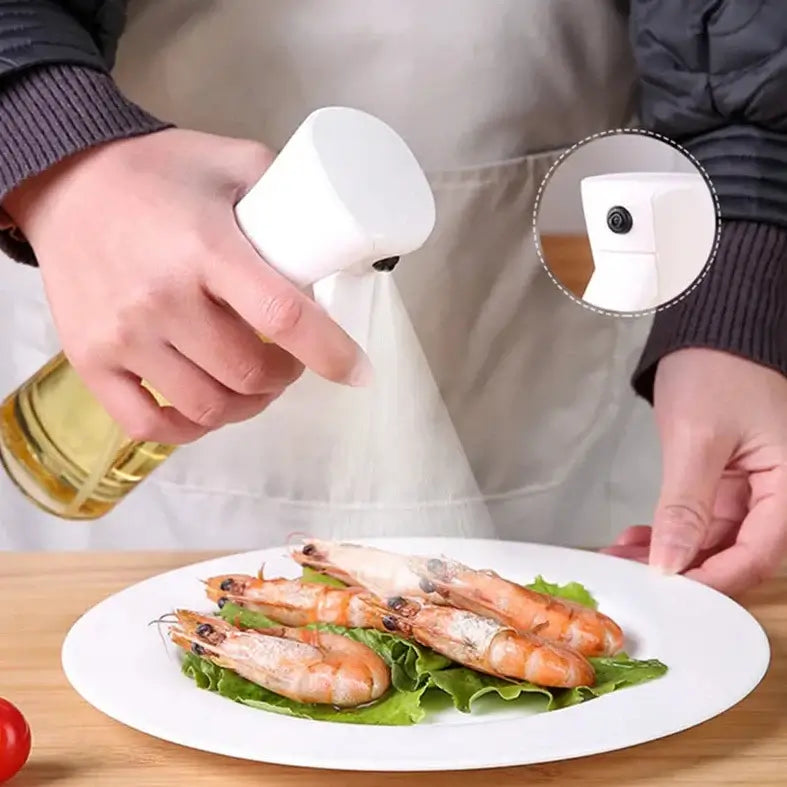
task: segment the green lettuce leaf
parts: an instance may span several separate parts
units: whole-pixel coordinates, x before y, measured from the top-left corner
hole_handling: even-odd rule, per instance
[[[339,580],[330,576],[323,574],[305,565],[302,570],[302,575],[301,579],[305,582],[308,582],[327,585],[340,588],[347,587],[346,584]]]
[[[596,673],[596,679],[593,687],[581,687],[561,690],[555,693],[552,708],[568,707],[619,689],[636,685],[661,677],[668,671],[668,667],[657,659],[641,660],[632,659],[624,652],[611,657],[593,657],[589,659]]]
[[[392,725],[416,724],[425,717],[424,701],[427,696],[441,695],[461,712],[468,713],[481,697],[489,695],[507,702],[526,700],[547,711],[581,703],[616,690],[656,679],[667,672],[668,667],[658,660],[635,660],[622,653],[610,658],[590,658],[596,674],[595,685],[568,689],[552,689],[526,682],[511,681],[486,675],[458,665],[431,650],[396,635],[369,629],[350,629],[335,625],[315,623],[308,627],[345,635],[368,646],[384,659],[391,669],[392,687],[380,700],[360,708],[340,709],[330,706],[295,703],[193,654],[186,654],[182,670],[201,687],[251,707],[308,719],[361,724]],[[527,588],[596,608],[598,604],[588,590],[576,582],[560,585],[549,582],[539,575]],[[222,618],[241,628],[263,628],[279,625],[263,615],[232,604],[225,604],[219,613]],[[343,587],[343,583],[304,567],[303,580]]]
[[[482,674],[464,667],[454,667],[434,673],[432,683],[450,696],[456,708],[463,712],[470,712],[474,703],[481,697],[488,694],[495,694],[504,700],[509,701],[525,696],[539,695],[544,698],[544,710],[552,710],[575,705],[622,688],[656,679],[667,672],[666,664],[654,659],[644,661],[631,659],[625,654],[619,654],[613,657],[589,659],[596,673],[596,681],[592,687],[579,687],[571,689],[552,689],[526,682],[514,682]]]
[[[222,668],[203,658],[187,653],[182,666],[183,672],[194,680],[198,687],[215,692],[233,701],[259,709],[291,716],[315,720],[359,724],[398,726],[416,724],[424,718],[425,712],[421,705],[421,698],[427,686],[411,692],[391,690],[378,701],[363,707],[348,709],[338,709],[329,705],[307,704],[295,702],[265,689],[230,670]]]
[[[553,690],[526,682],[513,682],[480,673],[466,667],[454,667],[435,673],[432,677],[433,685],[449,695],[456,709],[466,713],[471,712],[472,706],[480,697],[489,694],[495,694],[501,699],[507,701],[515,700],[526,694],[542,696],[545,709],[549,709],[553,700]]]
[[[557,584],[548,582],[539,574],[532,583],[524,586],[527,588],[548,595],[565,599],[594,609],[598,609],[598,604],[590,592],[581,584],[577,582],[572,582],[561,586]]]

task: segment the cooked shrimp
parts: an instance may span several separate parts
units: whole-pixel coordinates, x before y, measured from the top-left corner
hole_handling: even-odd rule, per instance
[[[359,588],[335,588],[292,580],[255,578],[244,574],[230,577],[214,577],[207,581],[208,595],[219,602],[225,598],[241,606],[261,611],[275,620],[318,622],[374,629],[398,634],[433,649],[458,663],[501,677],[524,680],[547,686],[568,686],[585,685],[594,680],[594,670],[583,656],[567,647],[530,634],[519,634],[509,627],[469,611],[408,601],[401,597],[395,597],[386,602]]]
[[[310,541],[292,555],[298,563],[365,588],[382,597],[397,595],[405,598],[422,599],[434,604],[447,604],[488,616],[521,632],[537,632],[541,637],[565,643],[587,656],[613,655],[623,647],[623,632],[611,618],[593,609],[531,590],[503,578],[491,571],[477,571],[453,560],[402,555],[367,547],[318,541]]]
[[[349,627],[369,628],[375,626],[375,616],[370,616],[369,608],[362,598],[364,591],[360,588],[338,588],[320,584],[279,578],[266,580],[261,573],[257,577],[244,574],[214,576],[205,581],[207,596],[221,607],[228,601],[248,609],[260,612],[275,621],[290,626],[303,626],[316,622],[328,623]]]
[[[308,540],[302,547],[293,550],[290,555],[298,563],[326,575],[331,576],[351,586],[360,586],[383,598],[399,595],[408,598],[418,598],[441,604],[442,599],[435,589],[415,571],[414,559],[408,556],[358,544],[312,540]]]
[[[269,690],[297,702],[327,704],[339,707],[353,707],[374,701],[386,692],[390,684],[390,672],[384,661],[368,647],[343,636],[315,630],[278,627],[261,630],[239,630],[221,619],[185,610],[178,610],[175,614],[178,622],[170,628],[170,636],[176,644]]]
[[[573,687],[593,684],[595,677],[594,669],[584,656],[564,645],[546,640],[536,635],[518,632],[495,621],[472,612],[451,607],[430,605],[394,597],[378,608],[385,628],[414,640],[459,663],[481,672],[508,679],[523,680],[547,687]],[[367,603],[374,603],[370,595]]]
[[[531,590],[503,578],[491,571],[476,571],[458,562],[449,560],[416,558],[418,574],[450,604],[489,616],[520,631],[537,631],[541,637],[565,643],[587,656],[611,655],[620,651],[623,645],[623,632],[612,619],[594,609]]]

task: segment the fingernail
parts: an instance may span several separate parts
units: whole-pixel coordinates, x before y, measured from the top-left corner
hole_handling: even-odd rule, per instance
[[[676,574],[684,570],[688,565],[692,558],[692,551],[684,548],[672,548],[667,550],[661,550],[655,553],[651,553],[650,564],[659,571],[666,575]]]
[[[350,372],[346,379],[347,384],[354,387],[364,387],[370,385],[374,379],[374,371],[371,363],[367,355],[360,350],[355,365]]]

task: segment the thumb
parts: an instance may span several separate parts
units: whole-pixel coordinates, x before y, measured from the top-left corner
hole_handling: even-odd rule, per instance
[[[238,198],[244,196],[266,171],[272,163],[276,155],[274,151],[262,144],[254,141],[242,139],[223,139],[222,162],[225,170],[231,173],[237,182],[245,186]]]
[[[654,514],[649,559],[650,564],[667,573],[679,573],[689,567],[701,548],[711,524],[716,493],[724,469],[730,457],[730,447],[720,435],[700,435],[683,423],[681,427],[662,434],[663,477],[660,497]]]

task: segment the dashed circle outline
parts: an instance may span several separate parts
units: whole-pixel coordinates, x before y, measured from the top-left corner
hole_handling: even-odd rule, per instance
[[[616,128],[592,134],[580,140],[564,151],[553,163],[540,183],[535,200],[532,217],[533,240],[540,263],[553,283],[570,299],[589,311],[611,317],[634,318],[654,315],[675,305],[689,296],[704,279],[716,258],[720,242],[722,220],[719,199],[714,185],[706,170],[692,154],[675,141],[656,132],[639,128]],[[625,134],[634,134],[650,137],[665,143],[678,151],[691,161],[705,180],[713,199],[716,217],[715,237],[712,249],[707,261],[699,274],[685,290],[670,300],[650,309],[635,311],[612,311],[592,305],[577,297],[564,286],[552,272],[545,260],[541,246],[538,225],[539,209],[543,193],[553,174],[565,159],[582,146],[601,138]]]

